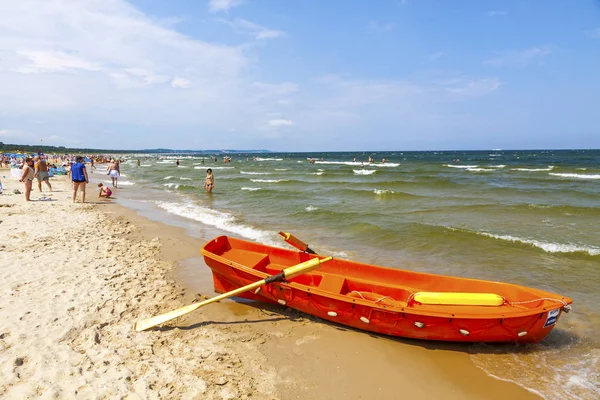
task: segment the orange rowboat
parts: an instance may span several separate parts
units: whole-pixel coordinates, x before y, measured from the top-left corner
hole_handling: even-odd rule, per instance
[[[421,273],[334,259],[303,275],[297,276],[286,282],[275,282],[259,287],[257,291],[240,294],[245,298],[284,305],[323,319],[367,331],[399,337],[432,340],[466,342],[508,342],[535,343],[544,339],[556,324],[562,313],[570,310],[572,299],[540,290],[512,284]],[[264,245],[224,236],[220,236],[207,243],[201,250],[206,263],[212,269],[215,292],[223,293],[276,274],[286,268],[313,258],[325,258],[318,255]]]

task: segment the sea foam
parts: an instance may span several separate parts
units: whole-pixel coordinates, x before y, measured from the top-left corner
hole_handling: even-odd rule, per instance
[[[157,205],[168,212],[182,217],[198,221],[207,225],[214,226],[228,232],[236,234],[248,239],[268,244],[279,245],[279,242],[275,243],[271,238],[275,235],[271,232],[265,231],[239,223],[233,215],[206,207],[191,203],[179,203],[158,201]]]
[[[354,174],[361,175],[369,175],[373,174],[378,170],[364,170],[360,169],[362,170],[353,170]]]
[[[276,183],[288,181],[286,180],[266,179],[249,179],[253,182],[260,183]]]
[[[530,239],[526,239],[508,235],[498,235],[485,232],[477,232],[477,234],[496,239],[525,244],[541,249],[549,253],[585,253],[592,256],[596,256],[600,255],[600,248],[592,246],[584,246],[573,244],[564,244],[547,242]]]
[[[472,172],[485,172],[496,171],[496,169],[492,168],[467,168],[464,170]]]
[[[210,166],[196,166],[198,167],[194,167],[194,169],[198,169],[200,170],[207,169],[218,170],[229,169],[233,169],[236,167],[228,167]]]
[[[554,167],[555,166],[553,166],[549,166],[546,168],[516,168],[510,169],[513,171],[535,172],[551,171]]]
[[[470,168],[476,168],[479,166],[477,165],[458,165],[446,164],[445,166],[453,168],[467,169]]]
[[[561,177],[566,178],[585,179],[589,179],[593,180],[600,179],[600,174],[590,175],[592,174],[583,174],[563,173],[549,173],[549,175]]]
[[[394,194],[395,192],[391,190],[383,189],[374,189],[373,193],[374,192],[377,195]]]

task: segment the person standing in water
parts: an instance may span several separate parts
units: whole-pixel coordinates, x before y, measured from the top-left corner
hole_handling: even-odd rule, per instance
[[[208,169],[207,170],[207,174],[204,186],[207,192],[210,193],[211,193],[214,187],[214,177],[212,173],[212,169],[210,168]]]
[[[176,159],[176,166],[179,167],[180,163],[179,159]]]
[[[140,165],[140,161],[138,158],[137,162],[137,166],[140,167],[141,163]]]
[[[111,178],[112,182],[112,186],[116,188],[118,187],[118,178],[120,175],[119,160],[115,160],[109,165],[108,170],[108,174]]]

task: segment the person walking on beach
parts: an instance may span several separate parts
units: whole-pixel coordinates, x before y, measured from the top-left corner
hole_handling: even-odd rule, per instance
[[[19,181],[24,183],[25,187],[25,195],[26,201],[31,201],[30,198],[34,176],[34,164],[33,159],[28,157],[25,162],[25,166],[24,166],[22,171],[22,175]]]
[[[34,176],[37,178],[39,191],[42,192],[42,181],[46,183],[46,184],[52,193],[52,187],[49,181],[49,177],[48,166],[46,162],[42,157],[38,157],[38,159],[35,165],[35,172]]]
[[[208,169],[207,170],[207,174],[204,186],[207,192],[210,193],[211,193],[214,187],[214,177],[212,173],[212,169],[210,168]]]
[[[89,181],[87,171],[83,162],[83,156],[77,156],[76,161],[71,167],[71,176],[73,184],[73,202],[76,202],[77,193],[78,189],[81,189],[82,195],[82,203],[85,203],[86,185]]]
[[[112,182],[112,186],[116,188],[118,187],[118,179],[120,175],[119,161],[118,160],[114,160],[109,166],[107,172],[110,177],[111,177]]]

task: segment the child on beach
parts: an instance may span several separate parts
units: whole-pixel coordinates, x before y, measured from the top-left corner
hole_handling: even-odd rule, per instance
[[[32,190],[32,186],[34,178],[34,163],[32,158],[27,158],[24,165],[22,175],[18,182],[24,182],[25,188],[25,195],[26,201],[30,201],[30,195]]]
[[[104,187],[102,183],[98,183],[98,186],[100,189],[98,197],[102,198],[102,197],[106,198],[110,198],[111,194],[112,196],[112,192],[109,187]]]

